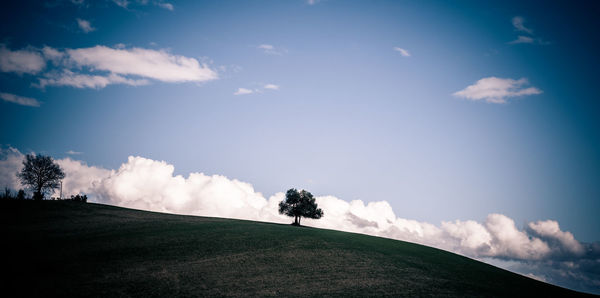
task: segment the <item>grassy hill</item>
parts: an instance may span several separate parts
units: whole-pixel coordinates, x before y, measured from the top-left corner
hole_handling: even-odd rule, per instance
[[[534,280],[464,257],[437,249],[405,242],[357,234],[295,226],[215,218],[173,215],[140,211],[96,204],[59,201],[0,201],[0,219],[3,237],[3,269],[10,277],[2,277],[3,289],[13,288],[19,296],[107,296],[114,297],[137,296],[400,296],[535,296],[558,297],[585,295]]]

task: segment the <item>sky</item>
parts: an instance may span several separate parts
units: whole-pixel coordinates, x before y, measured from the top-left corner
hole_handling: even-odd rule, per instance
[[[326,214],[322,220],[308,224],[417,242],[456,252],[529,276],[574,289],[600,294],[600,104],[597,90],[600,42],[599,6],[591,1],[574,3],[506,1],[342,1],[338,0],[240,1],[116,1],[56,0],[3,3],[0,12],[0,184],[15,189],[20,187],[14,176],[25,153],[52,155],[66,171],[65,194],[86,193],[95,202],[166,212],[284,222],[289,221],[276,213],[276,204],[288,188],[306,189],[316,195]]]

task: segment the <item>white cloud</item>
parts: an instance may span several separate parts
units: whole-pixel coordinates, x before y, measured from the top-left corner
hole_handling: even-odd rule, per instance
[[[0,70],[3,72],[14,72],[18,74],[36,74],[45,69],[46,63],[41,54],[33,49],[27,49],[12,51],[3,44],[0,44]]]
[[[489,77],[478,80],[475,84],[471,85],[460,91],[454,93],[453,95],[475,101],[482,100],[491,103],[506,103],[508,98],[529,95],[541,94],[543,92],[535,87],[528,87],[526,88],[523,86],[528,84],[527,79],[523,78],[517,80],[506,78]]]
[[[73,160],[67,157],[56,161],[66,174],[63,180],[63,197],[69,197],[70,195],[83,194],[91,194],[95,192],[95,188],[102,182],[102,179],[106,179],[111,173],[111,171],[101,168],[88,165],[81,161]],[[55,192],[54,196],[58,196],[60,194]]]
[[[154,50],[141,48],[121,49],[116,49],[104,46],[96,46],[91,48],[69,49],[66,50],[69,60],[77,66],[84,67],[89,67],[95,70],[102,70],[121,75],[134,75],[166,82],[202,82],[217,79],[217,73],[204,64],[202,66],[196,59],[183,56],[173,55],[163,50]]]
[[[128,7],[130,3],[128,0],[113,0],[114,3],[119,6],[123,8],[128,8]]]
[[[76,20],[80,29],[85,33],[88,33],[96,30],[96,28],[92,27],[91,23],[88,21],[83,19],[77,18]]]
[[[66,86],[78,88],[92,88],[99,89],[111,84],[123,84],[133,86],[149,85],[149,81],[145,79],[132,79],[123,77],[112,73],[108,75],[91,75],[75,73],[69,70],[63,70],[63,73],[49,73],[44,77],[39,79],[39,83],[37,86],[43,89],[47,86]]]
[[[539,276],[532,273],[529,273],[524,275],[526,276],[533,279],[543,282],[547,282],[546,280],[543,276]]]
[[[10,189],[16,190],[22,188],[18,179],[16,175],[21,169],[23,164],[24,155],[20,151],[15,148],[11,147],[5,148],[0,146],[0,188],[8,187]]]
[[[267,44],[262,44],[258,46],[259,49],[268,50],[273,50],[274,48],[274,46]]]
[[[241,95],[250,94],[254,92],[253,90],[244,88],[238,88],[238,89],[235,93],[234,91],[234,95]]]
[[[303,225],[361,233],[429,245],[483,260],[521,273],[542,276],[552,283],[567,284],[574,282],[592,287],[600,283],[597,275],[586,273],[597,271],[599,264],[593,262],[600,256],[600,244],[587,244],[578,242],[571,233],[561,230],[557,222],[551,220],[529,223],[526,229],[519,229],[511,218],[501,214],[490,214],[482,224],[473,220],[444,222],[439,225],[397,217],[388,202],[382,201],[365,203],[361,200],[347,201],[331,196],[317,196],[316,201],[326,216],[319,220],[303,219]],[[67,175],[63,184],[63,193],[67,196],[78,193],[86,193],[91,202],[95,202],[145,210],[171,213],[243,219],[282,223],[290,223],[291,219],[277,213],[279,203],[286,195],[281,192],[267,198],[255,190],[251,184],[219,175],[207,175],[203,173],[191,173],[186,177],[174,174],[174,166],[163,161],[157,161],[137,156],[131,156],[116,171],[86,165],[85,163],[68,158],[56,160]],[[6,185],[15,189],[19,187],[14,174],[20,169],[23,156],[17,149],[0,149],[0,185]]]
[[[40,49],[31,48],[15,51],[11,51],[0,43],[0,70],[8,72],[39,74],[45,67],[48,60],[56,67],[38,77],[39,82],[38,87],[53,86],[70,86],[78,88],[102,88],[110,84],[123,84],[136,86],[149,84],[151,80],[173,83],[193,82],[200,83],[212,80],[218,79],[218,74],[205,63],[201,63],[194,58],[171,54],[164,50],[157,50],[141,48],[126,48],[122,45],[118,45],[113,48],[99,45],[94,47],[86,48],[60,50],[47,46]]]
[[[517,39],[512,41],[508,42],[508,44],[529,44],[548,45],[552,43],[539,38],[534,38],[526,36],[518,36]]]
[[[264,92],[264,90],[279,90],[279,85],[271,84],[266,84],[261,88],[250,89],[246,88],[239,88],[232,94],[237,95],[243,95],[247,94],[258,93],[259,94]]]
[[[492,236],[485,226],[475,221],[470,220],[464,221],[459,221],[457,220],[453,222],[442,222],[441,227],[449,236],[460,241],[460,245],[462,248],[464,253],[471,255],[484,254],[490,251],[492,244]]]
[[[39,107],[41,103],[37,100],[33,98],[26,97],[15,95],[13,94],[0,92],[0,98],[5,101],[7,102],[14,103],[20,105],[34,107]]]
[[[321,1],[322,0],[307,0],[307,4],[312,5],[314,5]]]
[[[404,57],[410,57],[411,55],[408,51],[402,48],[396,47],[393,48],[393,49],[398,52]]]
[[[75,150],[70,150],[66,152],[66,154],[73,155],[78,155],[82,154],[82,152],[74,151]]]
[[[517,229],[513,220],[502,214],[490,214],[487,219],[485,226],[492,236],[491,247],[486,256],[491,256],[527,260],[537,260],[542,258],[548,256],[550,252],[550,248],[547,243],[538,238],[532,237],[528,235],[523,231]]]
[[[512,24],[515,30],[516,31],[525,33],[530,36],[523,35],[519,35],[515,40],[508,42],[508,44],[529,44],[548,45],[552,43],[546,41],[541,38],[534,36],[532,29],[525,27],[524,23],[525,19],[519,16],[512,17]]]
[[[174,10],[174,6],[170,3],[164,2],[156,2],[156,5],[162,8],[172,11]]]
[[[163,0],[154,1],[150,2],[150,0],[138,0],[134,2],[132,2],[128,0],[112,0],[116,5],[126,9],[130,9],[131,6],[145,6],[149,4],[151,4],[167,10],[172,11],[174,10],[174,5],[168,2],[164,2]]]
[[[528,33],[529,34],[533,34],[533,30],[529,28],[525,27],[524,23],[525,21],[526,20],[522,17],[520,16],[516,16],[512,18],[512,24],[515,29],[515,30]]]
[[[570,232],[565,232],[561,231],[559,225],[557,221],[549,220],[544,221],[540,221],[529,223],[528,227],[539,237],[548,241],[557,241],[564,250],[573,254],[580,255],[584,253],[584,248],[574,237]]]
[[[508,43],[511,44],[531,44],[535,43],[535,40],[533,38],[526,36],[518,36],[518,38],[517,39],[510,42]]]
[[[287,52],[285,49],[277,48],[274,46],[270,44],[262,44],[256,47],[261,50],[266,54],[271,55],[281,55],[286,52]]]
[[[52,61],[55,65],[59,65],[64,57],[64,53],[60,52],[60,51],[48,46],[44,46],[42,49],[42,53],[44,58],[49,61]]]

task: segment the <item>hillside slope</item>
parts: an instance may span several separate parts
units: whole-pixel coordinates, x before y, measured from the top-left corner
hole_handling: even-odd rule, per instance
[[[34,202],[30,201],[0,202],[0,220],[3,236],[2,251],[5,261],[4,269],[11,277],[3,279],[4,286],[12,287],[21,295],[49,296],[53,295],[122,297],[129,296],[324,296],[499,296],[581,296],[585,295],[530,279],[471,259],[437,249],[400,241],[344,232],[247,221],[153,213],[97,204],[57,201]]]

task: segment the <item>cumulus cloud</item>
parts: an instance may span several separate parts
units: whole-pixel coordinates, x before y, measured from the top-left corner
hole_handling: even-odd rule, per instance
[[[490,252],[492,245],[492,235],[484,225],[472,220],[462,221],[457,220],[453,222],[442,222],[441,227],[448,235],[448,236],[458,240],[463,252],[469,255],[482,255]]]
[[[20,151],[15,148],[11,147],[6,148],[2,146],[0,149],[0,188],[6,187],[10,189],[16,190],[21,188],[20,182],[17,178],[16,174],[21,170],[24,156]]]
[[[274,84],[267,84],[262,88],[266,89],[275,90],[279,90],[279,86]]]
[[[538,238],[532,237],[523,231],[518,230],[513,220],[502,214],[490,214],[486,221],[486,227],[492,236],[491,246],[489,252],[485,253],[486,256],[503,257],[511,259],[534,260],[538,260],[548,256],[551,250],[547,243]]]
[[[41,103],[37,100],[33,98],[26,97],[15,95],[13,94],[0,92],[0,98],[5,101],[7,102],[14,103],[20,105],[34,107],[39,107]]]
[[[557,221],[549,220],[544,221],[540,221],[529,223],[528,227],[530,228],[533,234],[547,241],[551,242],[555,242],[556,246],[560,248],[562,253],[571,253],[575,255],[582,255],[585,251],[585,250],[582,244],[578,242],[570,232],[565,232],[561,230]]]
[[[36,74],[45,69],[46,63],[41,54],[33,49],[25,49],[13,51],[7,48],[5,44],[0,44],[0,70],[3,72],[14,72],[18,74]]]
[[[394,47],[393,49],[401,54],[401,56],[406,57],[410,57],[411,55],[407,50],[399,47]]]
[[[68,196],[73,194],[91,194],[95,192],[95,188],[99,186],[103,179],[106,179],[112,172],[103,168],[93,166],[89,166],[85,163],[81,161],[73,160],[67,157],[56,161],[66,174],[63,180],[63,193]]]
[[[96,28],[92,27],[91,23],[88,21],[83,19],[77,18],[76,20],[79,27],[84,33],[88,33],[96,30]]]
[[[516,16],[512,18],[512,24],[515,30],[518,31],[525,32],[529,34],[533,34],[533,30],[529,28],[528,28],[524,25],[525,21],[526,20],[522,17],[520,16]]]
[[[528,80],[524,78],[517,80],[506,78],[489,77],[478,80],[475,84],[471,85],[460,91],[454,93],[453,96],[464,98],[475,101],[483,100],[489,103],[506,103],[509,98],[529,95],[542,94],[541,90],[535,87],[529,87],[525,88],[524,85],[528,85]]]
[[[333,196],[317,196],[316,201],[326,214],[321,220],[304,219],[304,224],[311,226],[366,234],[413,242],[436,247],[482,260],[526,275],[530,274],[557,284],[583,289],[600,284],[600,278],[597,274],[600,264],[600,244],[582,243],[576,240],[570,232],[562,231],[556,221],[548,220],[529,223],[526,228],[519,229],[511,218],[501,214],[490,214],[483,223],[471,220],[443,222],[439,225],[397,217],[388,202],[384,201],[366,203],[360,200],[346,201]],[[255,190],[251,184],[219,175],[207,175],[203,173],[191,173],[186,177],[174,174],[174,166],[164,161],[159,161],[131,155],[116,171],[92,166],[69,158],[56,160],[66,173],[62,191],[67,195],[85,192],[93,202],[160,212],[243,219],[282,223],[289,223],[290,219],[277,213],[279,203],[286,195],[282,191],[267,198]],[[14,175],[20,168],[23,156],[17,149],[9,148],[2,151],[0,183],[13,187],[18,184]],[[573,286],[573,278],[585,285]]]

